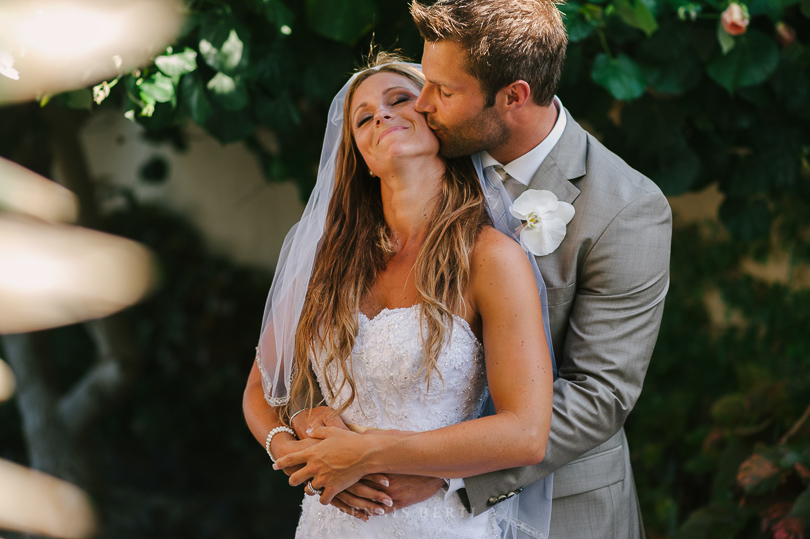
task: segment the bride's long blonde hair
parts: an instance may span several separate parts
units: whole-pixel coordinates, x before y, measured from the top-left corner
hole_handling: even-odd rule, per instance
[[[317,383],[310,366],[310,357],[323,360],[324,370],[337,363],[351,390],[351,396],[335,413],[342,413],[356,397],[356,387],[352,374],[351,353],[358,330],[358,317],[361,301],[394,253],[383,211],[379,179],[371,177],[354,140],[349,119],[353,95],[362,82],[378,72],[394,73],[412,80],[420,90],[424,84],[422,73],[391,54],[378,53],[355,79],[347,94],[344,105],[342,139],[337,159],[334,191],[329,205],[323,237],[320,244],[295,338],[294,370],[289,403],[282,411],[284,418],[304,403],[313,406]],[[440,193],[435,203],[426,238],[419,252],[414,266],[421,320],[427,329],[427,337],[423,333],[425,379],[429,382],[440,352],[452,329],[452,315],[465,313],[464,293],[470,277],[470,255],[480,230],[490,222],[483,193],[470,158],[447,159]],[[332,380],[326,379],[327,395],[332,402],[344,386],[334,387]]]

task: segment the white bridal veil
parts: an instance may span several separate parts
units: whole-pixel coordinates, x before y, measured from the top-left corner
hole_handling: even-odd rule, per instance
[[[316,184],[300,220],[290,231],[284,241],[266,304],[256,359],[261,375],[265,398],[270,406],[281,406],[289,402],[291,382],[294,374],[293,359],[296,330],[302,310],[316,254],[324,229],[327,211],[335,183],[335,166],[342,135],[344,103],[348,90],[358,74],[354,74],[334,98],[329,110]],[[508,539],[547,538],[550,519],[552,475],[527,487],[522,493],[498,504],[495,509],[504,531],[503,537]],[[515,230],[522,224],[507,211],[511,201],[502,185],[495,185],[482,170],[480,159],[475,156],[473,161],[489,205],[488,209],[496,229],[516,239]],[[527,255],[532,265],[543,305],[543,320],[555,375],[556,371],[549,327],[545,285],[533,256]],[[420,64],[404,64],[421,73]]]

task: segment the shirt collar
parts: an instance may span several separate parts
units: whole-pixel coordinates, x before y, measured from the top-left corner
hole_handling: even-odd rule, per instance
[[[558,97],[554,96],[553,103],[557,109],[558,116],[554,126],[549,134],[536,146],[526,153],[503,166],[504,171],[510,176],[522,184],[528,186],[531,180],[544,160],[562,136],[567,120],[561,102]],[[486,151],[482,151],[480,155],[483,168],[501,164]]]

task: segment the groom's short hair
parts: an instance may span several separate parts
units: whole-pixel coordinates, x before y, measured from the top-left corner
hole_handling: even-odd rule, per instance
[[[567,38],[561,14],[555,0],[439,0],[428,7],[415,1],[411,4],[411,16],[426,42],[453,41],[469,53],[464,69],[479,82],[488,106],[492,106],[499,90],[520,79],[529,83],[534,102],[542,106],[550,105],[559,83],[567,42]]]

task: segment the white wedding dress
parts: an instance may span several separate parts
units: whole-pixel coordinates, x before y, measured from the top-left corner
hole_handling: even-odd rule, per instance
[[[436,429],[478,417],[486,392],[486,380],[482,347],[464,319],[455,317],[450,341],[439,356],[437,365],[441,378],[433,372],[429,389],[421,366],[424,356],[420,334],[420,310],[417,305],[409,308],[385,309],[372,319],[359,314],[359,329],[351,359],[357,394],[355,400],[341,416],[345,422],[374,428],[419,431]],[[501,538],[492,510],[473,518],[464,507],[456,493],[446,497],[443,489],[426,501],[383,516],[371,516],[366,523],[331,506],[322,506],[316,496],[305,496],[296,538],[319,539],[324,537],[383,539],[399,538],[416,539],[430,538],[451,539]],[[341,377],[336,366],[324,374],[322,365],[314,364],[313,368],[324,395],[328,394],[324,383],[325,375],[330,377],[340,386]],[[336,401],[328,403],[336,408],[349,394],[348,383]]]

